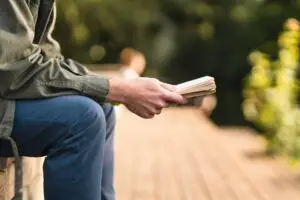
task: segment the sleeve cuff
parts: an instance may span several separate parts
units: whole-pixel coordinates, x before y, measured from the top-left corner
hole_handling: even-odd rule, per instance
[[[82,92],[87,95],[97,99],[97,100],[101,102],[105,102],[109,91],[109,79],[106,77],[96,74],[88,74],[90,75],[85,75],[87,76],[83,83],[83,90]]]

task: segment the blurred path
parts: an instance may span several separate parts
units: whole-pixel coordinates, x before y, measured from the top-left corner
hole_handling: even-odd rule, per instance
[[[263,148],[260,140],[249,131],[241,129],[220,129],[211,124],[198,110],[191,108],[171,108],[166,110],[159,116],[152,120],[141,119],[127,112],[123,112],[117,126],[116,149],[116,188],[119,200],[300,200],[300,180],[298,175],[286,166],[283,162],[259,155]]]

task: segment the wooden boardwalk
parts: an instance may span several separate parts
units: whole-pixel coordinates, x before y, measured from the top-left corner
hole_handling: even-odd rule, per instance
[[[298,174],[291,169],[281,160],[268,158],[261,155],[263,145],[261,141],[248,130],[238,129],[219,129],[203,116],[200,111],[192,108],[173,108],[166,110],[159,116],[151,120],[141,119],[127,112],[123,112],[117,126],[116,149],[116,187],[118,200],[300,200],[300,179]]]

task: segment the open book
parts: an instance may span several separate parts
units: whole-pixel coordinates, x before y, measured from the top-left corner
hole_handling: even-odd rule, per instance
[[[182,95],[186,98],[189,99],[191,98],[202,97],[212,94],[216,92],[216,86],[214,78],[209,76],[206,76],[199,78],[189,81],[176,85],[177,89],[177,92]]]

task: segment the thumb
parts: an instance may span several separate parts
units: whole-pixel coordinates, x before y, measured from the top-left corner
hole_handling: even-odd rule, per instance
[[[175,92],[170,91],[166,89],[164,91],[164,100],[168,102],[177,103],[183,104],[187,102],[187,100],[181,95]]]
[[[162,82],[160,83],[161,87],[162,87],[167,90],[171,92],[175,92],[177,90],[176,86],[166,83]]]

